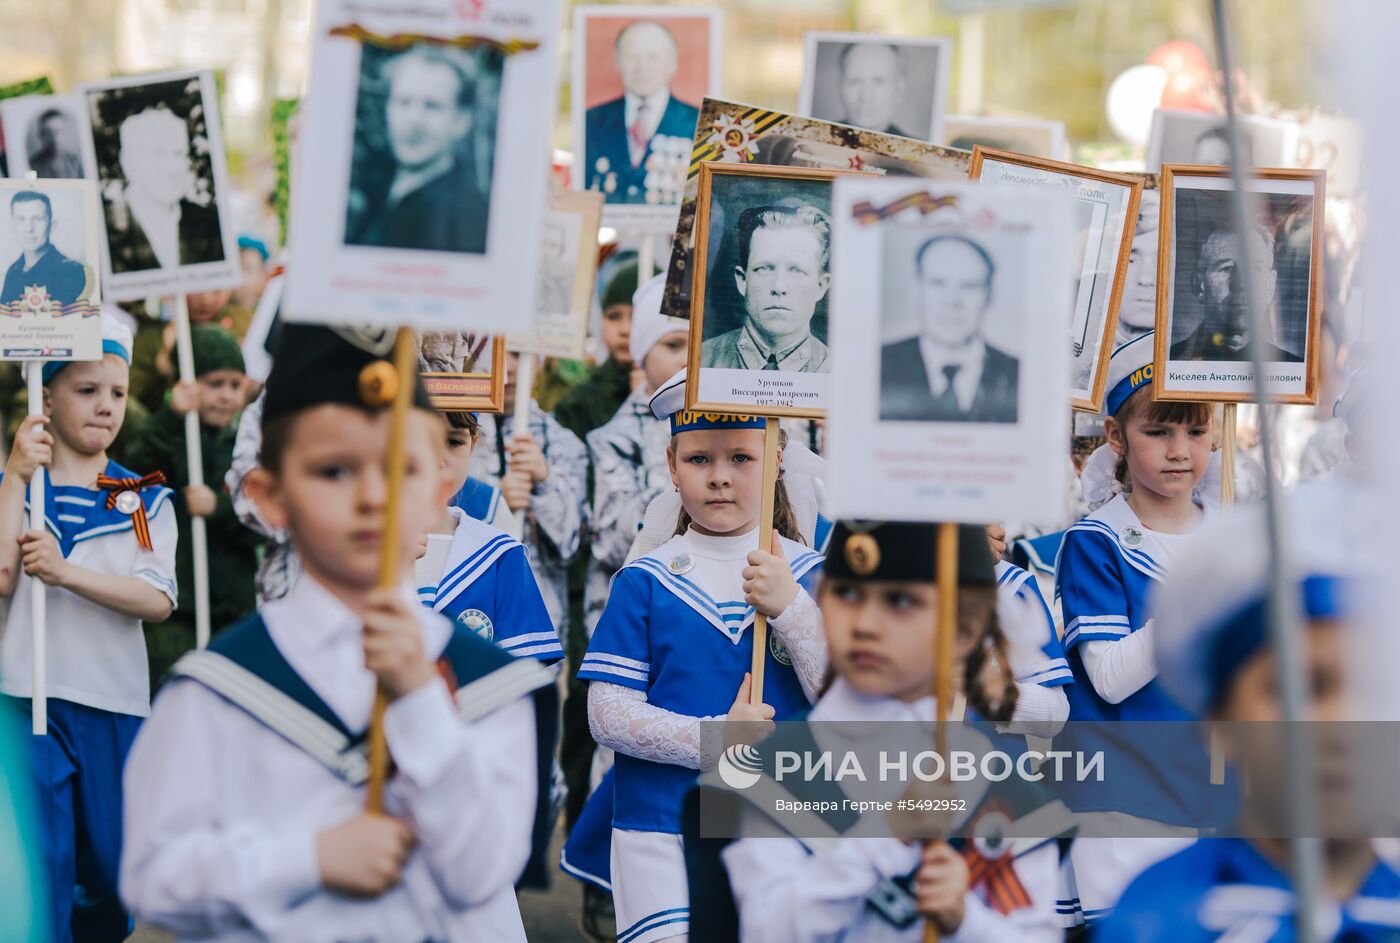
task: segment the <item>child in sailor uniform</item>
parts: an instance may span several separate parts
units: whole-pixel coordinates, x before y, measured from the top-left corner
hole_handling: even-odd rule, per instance
[[[518,540],[454,505],[448,505],[428,538],[428,549],[416,571],[420,574],[418,590],[421,604],[450,618],[465,629],[519,657],[531,657],[550,664],[563,658],[562,647],[529,563],[526,548]],[[472,413],[447,413],[444,471],[455,495],[463,489],[479,427]]]
[[[108,459],[107,452],[122,425],[129,373],[131,336],[119,323],[103,316],[102,360],[74,363],[50,362],[43,367],[45,416],[27,418],[20,427],[0,485],[0,592],[10,601],[0,641],[0,687],[7,712],[28,729],[32,693],[32,602],[35,579],[46,585],[47,734],[30,738],[43,879],[51,894],[48,922],[55,940],[121,941],[128,935],[129,921],[116,896],[122,837],[121,770],[143,718],[150,713],[150,684],[142,622],[162,622],[178,600],[175,570],[177,531],[171,495],[159,474],[145,477]],[[46,477],[45,504],[40,525],[28,504],[28,483],[35,473]]]
[[[703,720],[763,721],[791,716],[807,708],[827,667],[819,614],[810,596],[822,557],[781,532],[791,530],[780,482],[773,544],[764,551],[755,547],[760,501],[764,419],[757,417],[708,416],[684,411],[685,372],[658,388],[651,405],[658,417],[670,417],[673,435],[668,462],[685,511],[677,536],[625,566],[614,579],[611,594],[578,675],[589,682],[589,724],[597,742],[616,751],[615,813],[612,825],[611,878],[620,942],[646,943],[688,934],[689,904],[680,830],[681,801],[701,768],[714,764],[714,744],[701,734]],[[756,609],[770,616],[763,705],[749,705],[752,627]]]
[[[1243,799],[1236,837],[1206,838],[1145,870],[1124,892],[1113,915],[1101,924],[1094,939],[1120,943],[1200,943],[1224,939],[1281,943],[1295,939],[1295,897],[1291,881],[1286,769],[1277,733],[1284,718],[1267,610],[1268,560],[1262,507],[1236,507],[1202,527],[1165,586],[1155,621],[1154,649],[1164,689],[1187,710],[1213,721],[1222,752],[1250,786]],[[1369,837],[1382,817],[1375,806],[1393,796],[1390,782],[1371,782],[1379,770],[1355,752],[1373,745],[1334,734],[1355,727],[1344,722],[1363,719],[1354,706],[1371,700],[1357,697],[1358,625],[1363,586],[1380,575],[1355,554],[1362,532],[1339,525],[1336,496],[1299,492],[1283,502],[1282,514],[1307,539],[1289,545],[1295,578],[1285,583],[1303,618],[1299,644],[1303,664],[1304,718],[1315,731],[1313,760],[1306,765],[1315,778],[1316,818],[1324,856],[1313,940],[1355,943],[1400,939],[1400,874],[1376,856]],[[1343,506],[1355,497],[1341,491]]]
[[[219,635],[206,651],[187,654],[175,667],[132,751],[126,771],[126,839],[121,868],[122,897],[143,921],[189,940],[414,943],[525,940],[514,887],[551,831],[546,812],[555,712],[553,674],[532,658],[515,658],[415,602],[410,570],[413,551],[452,494],[442,473],[442,422],[415,377],[399,378],[365,338],[313,325],[288,324],[267,384],[261,466],[245,484],[269,524],[288,530],[304,569],[290,592]],[[389,433],[388,390],[400,382],[414,383],[414,406],[404,420],[405,462],[397,532],[385,533],[384,462]],[[382,812],[367,812],[365,742],[377,690],[388,698],[382,727],[391,762]],[[378,586],[383,541],[395,540],[402,567],[397,587]]]
[[[925,922],[931,922],[943,939],[957,941],[1054,941],[1063,937],[1055,911],[1059,849],[1053,836],[1068,834],[1072,819],[1067,809],[1038,787],[1023,791],[1015,806],[992,794],[993,786],[967,802],[972,811],[953,826],[960,834],[984,814],[1009,808],[1016,815],[1052,815],[1060,826],[1021,829],[1038,837],[1011,841],[1000,855],[963,836],[921,845],[902,830],[911,823],[892,815],[888,821],[841,821],[840,812],[823,816],[832,832],[824,842],[810,840],[826,831],[804,824],[801,836],[788,830],[796,820],[775,812],[768,795],[749,789],[730,794],[750,800],[740,808],[740,838],[721,850],[745,942],[830,940],[913,941],[924,939]],[[935,709],[933,656],[936,627],[936,524],[837,522],[819,596],[835,678],[811,712],[807,732],[789,727],[763,747],[778,750],[786,737],[805,738],[823,749],[843,736],[869,738],[908,722],[932,723]],[[959,591],[968,599],[959,603],[954,676],[967,679],[967,700],[981,719],[1004,723],[1014,710],[1014,688],[993,608],[994,573],[980,528],[960,527]],[[906,784],[891,780],[887,797],[875,787],[861,798],[898,798]],[[871,723],[857,733],[823,721]],[[981,736],[960,727],[957,738]],[[1002,662],[984,656],[995,651]]]
[[[1134,742],[1129,733],[1119,733],[1117,721],[1188,721],[1192,718],[1158,684],[1150,604],[1156,588],[1180,558],[1182,545],[1203,520],[1203,510],[1193,499],[1193,489],[1206,472],[1211,456],[1212,411],[1208,404],[1155,402],[1151,398],[1153,334],[1148,333],[1121,346],[1112,354],[1104,413],[1109,445],[1118,456],[1118,478],[1127,489],[1066,531],[1056,565],[1056,585],[1065,621],[1064,644],[1076,682],[1067,688],[1073,723],[1056,742],[1057,749],[1111,750],[1119,764],[1131,764],[1142,773],[1135,788],[1125,788],[1121,774],[1111,783],[1064,783],[1061,795],[1074,812],[1099,814],[1105,836],[1084,824],[1071,852],[1060,908],[1067,924],[1092,923],[1109,913],[1126,883],[1147,866],[1190,843],[1195,831],[1183,829],[1180,836],[1125,837],[1136,818],[1174,825],[1201,822],[1207,814],[1201,789],[1209,782],[1208,758],[1197,743]],[[1175,736],[1189,739],[1193,735],[1177,726]]]

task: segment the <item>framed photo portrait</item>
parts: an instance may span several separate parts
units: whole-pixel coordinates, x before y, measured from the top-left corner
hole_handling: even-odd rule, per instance
[[[702,100],[719,94],[722,69],[722,10],[711,7],[629,6],[580,6],[575,8],[572,98],[576,187],[603,193],[608,225],[647,230],[672,231],[687,174],[691,146]]]
[[[419,370],[425,387],[435,407],[443,411],[501,412],[504,402],[505,362],[505,343],[503,337],[481,334],[440,331],[419,334],[420,351]]]
[[[6,128],[7,140],[14,142],[7,152],[11,177],[18,179],[25,178],[31,171],[41,179],[81,179],[84,175],[81,151],[82,99],[75,95],[30,95],[0,101],[0,123]]]
[[[534,331],[506,336],[509,350],[572,359],[583,357],[595,279],[597,275],[598,234],[603,205],[602,194],[586,191],[557,191],[542,227],[535,327]]]
[[[90,182],[78,180],[4,180],[0,182],[0,296],[0,359],[93,360],[101,358],[100,296],[98,270],[100,231],[95,190]]]
[[[803,115],[877,132],[928,141],[941,141],[952,49],[952,39],[929,37],[894,37],[872,34],[809,31],[805,36],[804,68],[798,109]]]
[[[1156,324],[1158,245],[1160,210],[1159,176],[1154,173],[1133,175],[1144,181],[1138,207],[1137,222],[1130,249],[1125,281],[1119,306],[1115,347],[1153,330]]]
[[[555,94],[559,0],[442,0],[367,8],[350,0],[327,0],[317,6],[310,85],[300,109],[289,231],[291,253],[297,260],[287,284],[286,315],[293,320],[408,325],[427,331],[470,328],[489,332],[526,329],[533,320],[537,257],[518,248],[537,245],[548,196],[549,110],[539,106]]]
[[[706,162],[700,169],[695,277],[690,324],[689,372],[699,380],[688,387],[688,408],[788,417],[821,418],[830,406],[830,358],[827,299],[831,283],[831,185],[839,171]]]
[[[1109,357],[1114,347],[1119,306],[1125,282],[1143,182],[1137,177],[975,146],[969,178],[992,183],[1062,189],[1073,195],[1075,213],[1070,281],[1073,301],[1069,327],[1070,373],[1069,384],[1072,407],[1096,413],[1102,407]]]
[[[995,149],[1054,160],[1065,160],[1068,154],[1064,122],[1029,119],[949,115],[944,118],[942,139],[939,143],[969,151],[979,145],[987,149]]]
[[[1026,460],[1061,448],[1069,433],[1067,358],[1061,354],[1069,321],[1070,294],[1045,291],[1044,285],[1061,283],[1072,260],[1073,193],[1066,187],[1018,188],[841,176],[833,186],[832,373],[829,456],[832,511],[842,517],[976,522],[1003,518],[1042,519],[1064,513],[1064,466]]]
[[[1212,113],[1156,109],[1153,114],[1146,161],[1148,171],[1157,172],[1163,164],[1182,164],[1224,166],[1229,162],[1229,142],[1225,116]],[[1241,119],[1245,165],[1255,167],[1292,167],[1295,163],[1299,127],[1293,122],[1246,114]]]
[[[1254,218],[1242,242],[1234,226],[1231,178],[1225,168],[1165,165],[1161,177],[1161,217],[1154,381],[1154,397],[1169,400],[1254,401],[1253,374],[1249,344],[1259,345],[1269,384],[1281,403],[1316,403],[1320,322],[1325,172],[1314,170],[1259,170],[1252,173],[1248,186]],[[1247,285],[1252,286],[1255,303],[1262,315],[1261,336],[1254,336],[1246,300]]]
[[[0,87],[0,101],[31,95],[52,95],[54,90],[50,80],[46,75],[40,77],[6,85]],[[10,172],[8,162],[3,118],[0,116],[0,178],[8,176]]]
[[[212,71],[142,76],[80,86],[79,93],[85,105],[86,126],[83,141],[85,176],[97,182],[104,215],[103,282],[106,294],[114,300],[129,300],[157,294],[172,295],[234,287],[242,282],[235,237],[230,185],[220,125],[217,92]]]
[[[738,103],[709,99],[704,102],[690,160],[691,174],[688,178],[672,245],[661,311],[671,317],[689,318],[691,311],[692,270],[700,168],[704,162],[862,172],[882,175],[965,181],[970,161],[969,153],[898,136],[859,130],[825,121],[766,110]]]

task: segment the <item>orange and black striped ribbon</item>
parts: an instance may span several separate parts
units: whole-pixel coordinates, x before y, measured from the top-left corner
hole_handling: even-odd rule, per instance
[[[140,478],[115,478],[104,475],[97,476],[97,488],[107,490],[106,508],[110,510],[114,509],[120,494],[128,491],[137,493],[138,502],[136,510],[132,515],[133,527],[139,546],[148,551],[152,551],[153,547],[144,502],[140,500],[140,489],[166,484],[166,478],[163,473],[156,471],[147,474]]]
[[[868,201],[857,203],[852,209],[852,216],[859,225],[870,225],[907,210],[916,210],[926,216],[943,208],[957,205],[957,195],[948,195],[937,197],[924,191],[910,194],[884,206],[876,206]]]
[[[969,887],[984,886],[990,906],[1004,916],[1018,909],[1030,906],[1031,900],[1014,867],[1014,856],[1009,852],[997,858],[990,859],[981,855],[970,840],[963,849],[963,854],[969,869]]]

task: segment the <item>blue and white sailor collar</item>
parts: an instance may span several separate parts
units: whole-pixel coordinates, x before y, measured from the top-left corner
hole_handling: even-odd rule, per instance
[[[1126,494],[1119,494],[1088,517],[1071,526],[1067,531],[1085,531],[1097,533],[1105,537],[1126,563],[1153,580],[1160,581],[1164,579],[1177,548],[1191,534],[1166,534],[1146,528],[1128,503]]]
[[[439,612],[486,573],[501,556],[510,550],[524,545],[508,534],[455,508],[449,508],[458,522],[440,579],[433,594],[432,609]]]
[[[136,507],[135,498],[117,500],[112,508],[107,507],[108,490],[78,486],[54,486],[47,469],[42,469],[45,479],[45,528],[58,539],[62,553],[66,558],[78,543],[100,536],[131,530],[134,526],[133,517]],[[173,494],[170,488],[160,485],[151,485],[134,492],[124,492],[138,497],[148,520],[153,519]],[[102,473],[106,477],[120,479],[140,479],[141,475],[110,460]],[[30,511],[29,498],[26,492],[25,509]]]
[[[721,632],[736,646],[741,641],[745,630],[754,622],[754,607],[738,603],[720,603],[688,575],[695,567],[691,541],[705,538],[687,533],[672,538],[650,552],[628,563],[624,568],[638,568],[648,573],[666,590]],[[823,561],[822,555],[799,543],[779,537],[795,579],[800,580]],[[756,530],[752,536],[757,547]]]

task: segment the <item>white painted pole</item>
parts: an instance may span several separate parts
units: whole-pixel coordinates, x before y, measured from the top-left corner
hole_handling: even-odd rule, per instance
[[[192,558],[193,562],[197,648],[202,649],[207,646],[210,636],[208,552],[206,522],[203,517],[191,515]],[[180,381],[193,383],[196,379],[187,301],[184,295],[176,295],[175,300],[174,319],[177,335],[176,346]],[[185,415],[186,455],[190,485],[204,485],[199,417],[198,411],[194,410]]]
[[[529,423],[535,367],[535,354],[523,351],[518,357],[515,380],[515,395],[512,436],[529,435],[530,431]]]
[[[638,282],[639,286],[651,278],[654,273],[654,242],[651,234],[644,233],[638,249]]]
[[[32,731],[34,735],[47,735],[46,612],[46,584],[40,579],[30,578],[30,599],[32,630]],[[45,529],[45,467],[38,467],[29,483],[29,528],[41,530]],[[43,411],[42,361],[30,361],[28,365],[27,386],[29,416],[41,415]],[[34,429],[37,436],[42,430],[40,425]]]

